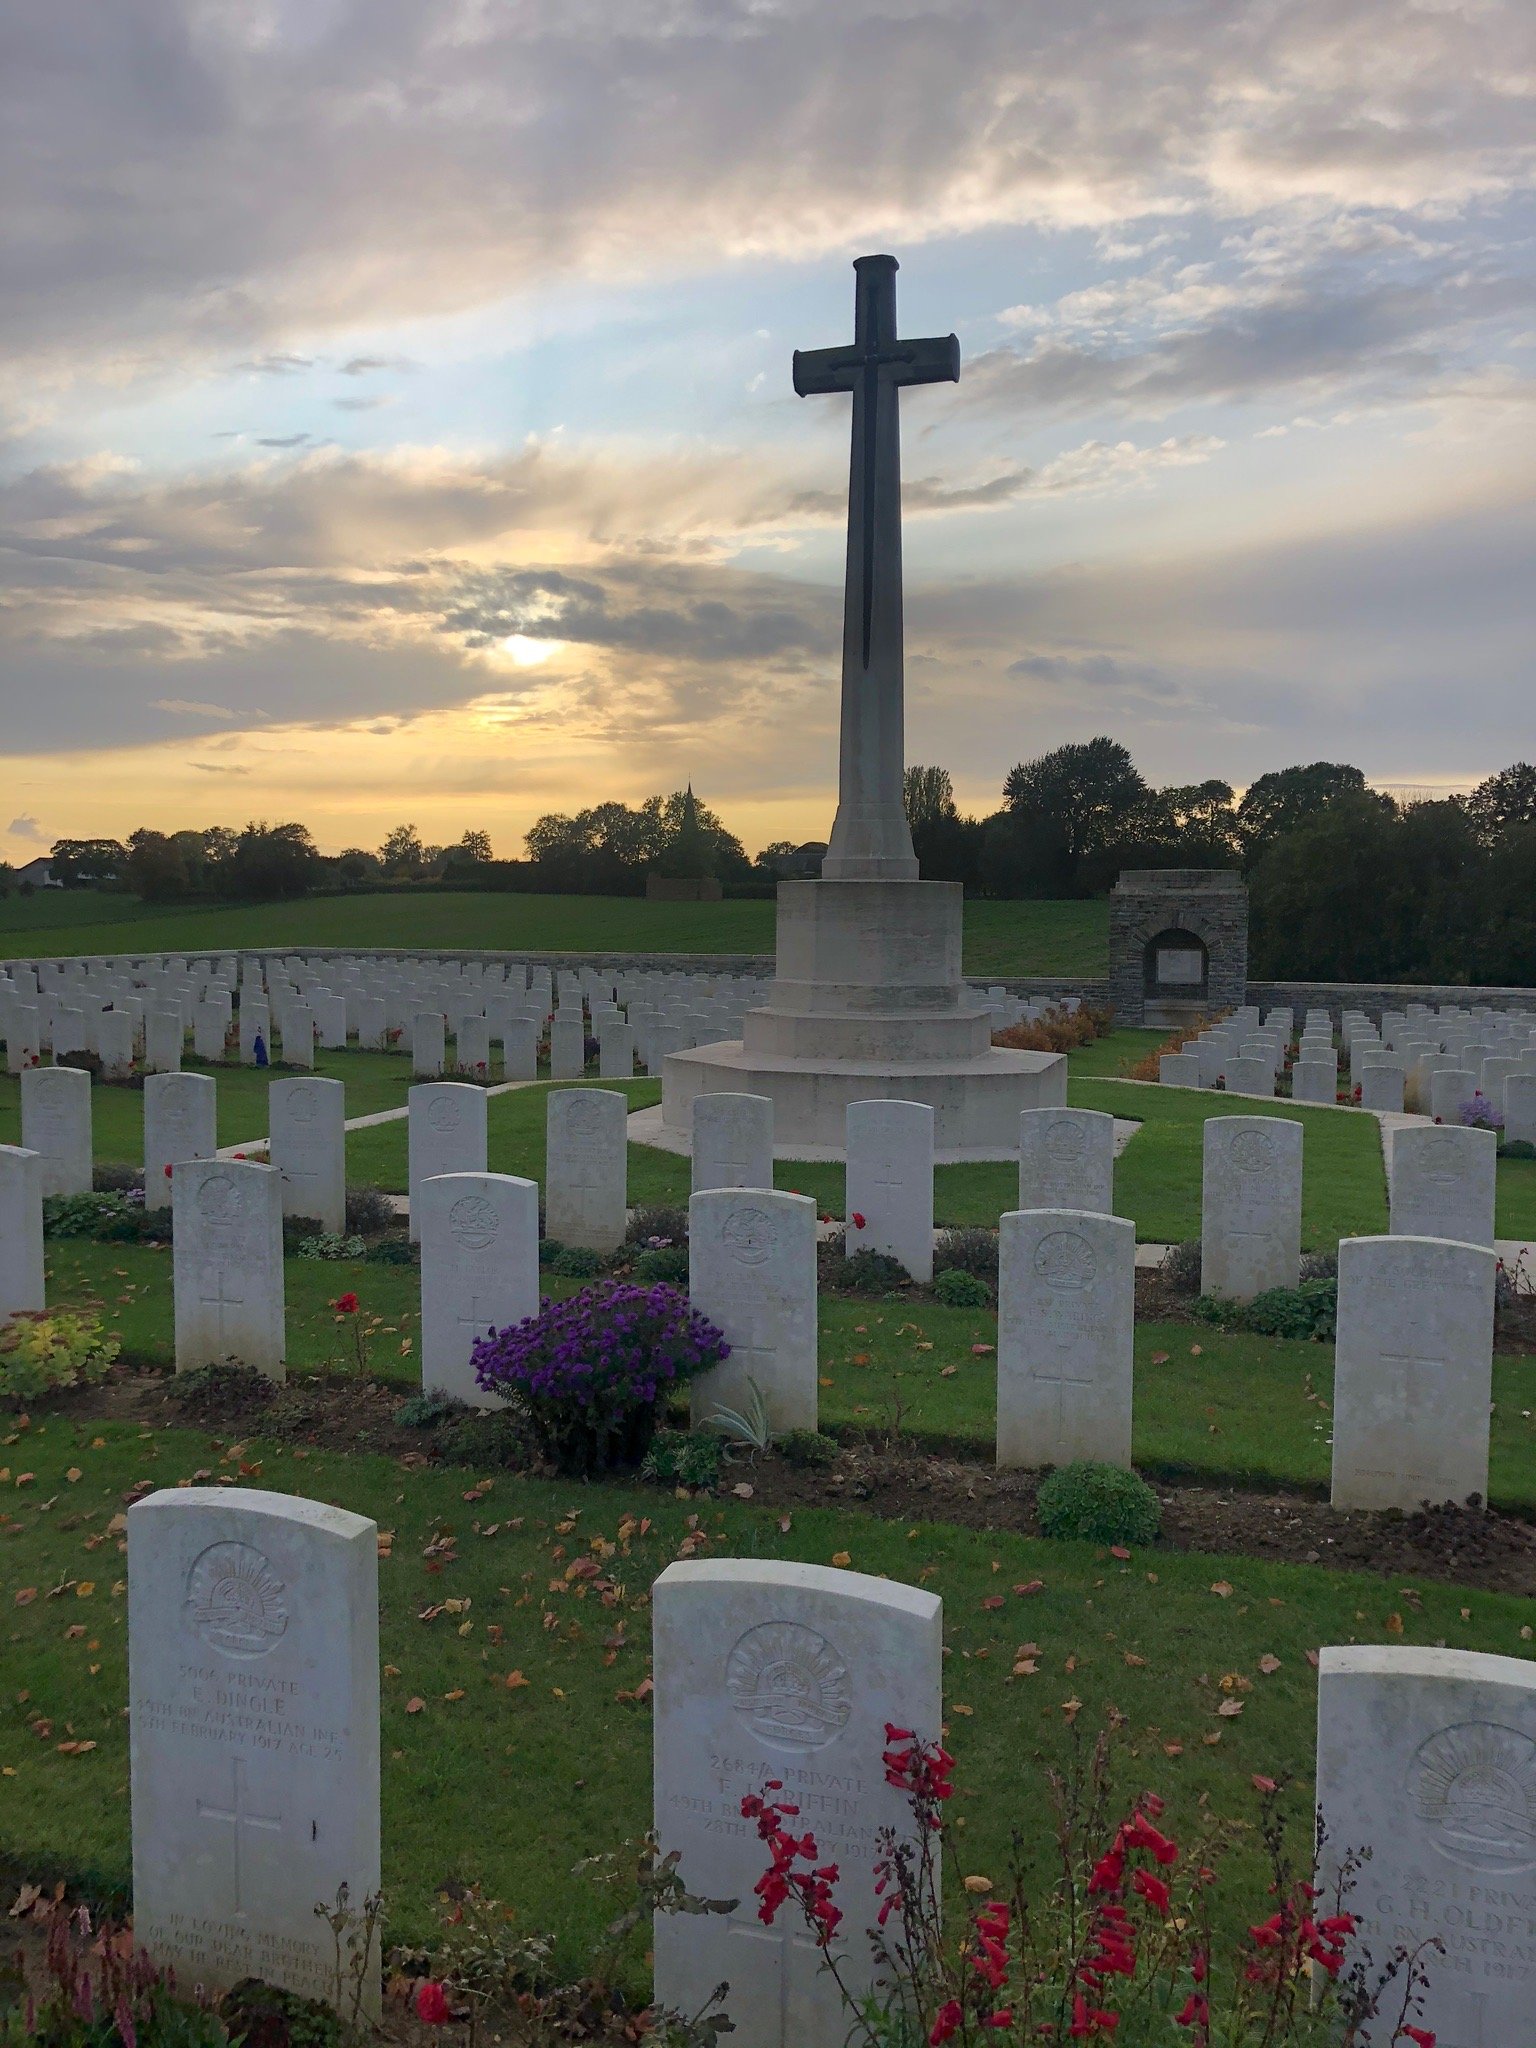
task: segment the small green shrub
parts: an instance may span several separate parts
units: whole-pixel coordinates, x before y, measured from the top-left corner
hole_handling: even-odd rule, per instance
[[[92,1178],[93,1188],[98,1192],[122,1194],[136,1188],[142,1190],[144,1179],[143,1166],[114,1162],[97,1164],[93,1167]]]
[[[367,1247],[361,1235],[344,1236],[332,1233],[322,1233],[299,1240],[295,1255],[300,1258],[323,1261],[355,1261],[366,1257]]]
[[[316,1217],[284,1216],[282,1223],[284,1257],[297,1257],[302,1255],[300,1248],[307,1241],[318,1241],[324,1234],[320,1220]]]
[[[466,1403],[450,1395],[419,1393],[408,1398],[395,1410],[393,1419],[398,1426],[409,1428],[432,1429],[470,1413]]]
[[[417,1249],[404,1232],[380,1238],[367,1245],[363,1255],[366,1262],[392,1266],[406,1266],[416,1264],[418,1256]]]
[[[350,1234],[375,1235],[393,1230],[400,1220],[391,1197],[377,1186],[366,1185],[347,1188],[345,1200],[345,1228]]]
[[[686,1286],[689,1278],[690,1256],[685,1246],[643,1249],[633,1258],[632,1269],[637,1278]]]
[[[860,1293],[885,1294],[894,1289],[910,1285],[910,1275],[900,1261],[889,1255],[870,1249],[854,1251],[845,1260],[837,1280],[841,1286]]]
[[[551,1238],[541,1236],[538,1249],[539,1264],[544,1267],[552,1267],[555,1261],[566,1249],[562,1242]]]
[[[995,1284],[998,1273],[998,1232],[977,1226],[945,1229],[937,1238],[934,1254],[935,1271],[963,1270]]]
[[[237,1982],[221,2001],[219,2015],[235,2041],[246,2044],[282,2044],[282,2048],[341,2048],[348,2034],[338,2013],[331,2006],[252,1977]]]
[[[588,1279],[598,1276],[604,1267],[601,1253],[586,1247],[564,1246],[549,1263],[551,1272],[561,1278]]]
[[[641,1468],[641,1477],[657,1483],[712,1489],[718,1481],[725,1450],[724,1438],[714,1430],[686,1431],[666,1429],[657,1431]]]
[[[1041,1482],[1037,1495],[1037,1511],[1042,1533],[1054,1539],[1144,1545],[1154,1540],[1160,1530],[1161,1510],[1156,1494],[1138,1474],[1113,1466],[1090,1461],[1079,1461],[1056,1470]]]
[[[1259,1335],[1303,1341],[1332,1341],[1336,1334],[1337,1304],[1337,1280],[1321,1278],[1302,1281],[1298,1287],[1268,1289],[1246,1303],[1202,1294],[1191,1305],[1191,1313],[1206,1323]]]
[[[688,1214],[686,1208],[673,1205],[651,1204],[637,1207],[630,1219],[626,1231],[626,1241],[632,1245],[650,1248],[687,1246],[688,1238]]]
[[[140,1189],[131,1193],[93,1192],[46,1198],[43,1205],[45,1235],[50,1238],[86,1239],[106,1243],[163,1240],[170,1236],[171,1212],[168,1208],[146,1213]]]
[[[933,1285],[935,1294],[945,1305],[959,1307],[981,1307],[989,1305],[992,1299],[992,1288],[984,1278],[968,1269],[956,1266],[944,1269],[936,1274]]]
[[[802,1469],[823,1470],[834,1466],[839,1456],[839,1445],[834,1438],[818,1430],[800,1428],[786,1432],[776,1443],[776,1450],[792,1465]]]
[[[1500,1150],[1500,1156],[1510,1159],[1536,1159],[1536,1144],[1523,1140],[1505,1141]]]
[[[121,1349],[118,1335],[105,1331],[99,1318],[83,1310],[61,1309],[50,1311],[19,1311],[0,1330],[0,1400],[22,1402],[33,1400],[50,1391],[95,1383],[104,1378]]]
[[[1320,1280],[1337,1280],[1339,1263],[1337,1250],[1305,1253],[1300,1260],[1299,1279],[1302,1283]]]
[[[466,1409],[459,1415],[445,1421],[437,1438],[437,1449],[447,1462],[479,1468],[524,1471],[539,1463],[539,1451],[534,1442],[526,1416],[516,1406],[494,1411]]]
[[[271,1401],[277,1385],[255,1367],[226,1361],[210,1364],[171,1376],[166,1388],[166,1398],[185,1415],[224,1422],[262,1410]]]

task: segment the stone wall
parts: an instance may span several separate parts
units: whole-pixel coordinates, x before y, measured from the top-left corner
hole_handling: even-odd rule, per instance
[[[1110,898],[1108,997],[1121,1024],[1139,1025],[1148,1020],[1146,1010],[1162,996],[1171,1006],[1210,1010],[1240,1005],[1246,984],[1248,903],[1246,890],[1235,871],[1175,870],[1128,870],[1120,875]],[[1149,943],[1165,931],[1191,933],[1206,948],[1206,975],[1202,984],[1149,992],[1146,981],[1146,950]]]

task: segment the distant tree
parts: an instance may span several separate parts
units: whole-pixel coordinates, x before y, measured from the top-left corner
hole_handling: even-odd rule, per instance
[[[130,835],[122,876],[131,890],[142,902],[162,902],[184,896],[188,890],[188,879],[182,852],[177,840],[166,834],[140,827]]]
[[[477,862],[489,862],[494,858],[491,837],[488,831],[474,829],[465,831],[457,846],[448,850],[451,855],[461,860]]]
[[[362,848],[347,848],[335,857],[331,864],[335,877],[344,884],[352,886],[378,878],[382,873],[382,865],[378,856],[372,852]]]
[[[251,821],[238,836],[226,884],[227,894],[248,901],[292,899],[306,894],[320,874],[320,856],[306,827],[296,823],[273,824]]]
[[[417,830],[413,824],[402,824],[392,829],[386,836],[379,850],[378,857],[384,874],[392,878],[413,876],[421,871],[425,860],[425,848]]]
[[[96,838],[92,839],[61,839],[55,842],[50,851],[52,878],[65,886],[90,886],[117,879],[127,862],[127,848],[114,839]]]
[[[649,859],[657,872],[717,876],[723,881],[741,881],[751,874],[751,864],[739,839],[727,829],[717,813],[697,798],[689,784],[683,791],[646,799],[640,814],[650,822],[655,838]]]
[[[1480,841],[1489,847],[1511,827],[1536,824],[1536,766],[1519,762],[1485,779],[1464,799],[1464,808]]]
[[[0,861],[0,898],[8,897],[12,888],[16,886],[16,869],[8,862]]]
[[[980,878],[980,860],[984,830],[979,821],[959,815],[949,771],[937,766],[913,765],[904,770],[903,801],[921,874],[925,879],[955,881],[973,890]]]
[[[1173,864],[1194,867],[1220,867],[1235,864],[1240,854],[1232,785],[1215,778],[1196,784],[1165,787],[1155,794],[1167,811],[1171,832],[1170,852],[1177,857]]]
[[[690,784],[685,790],[675,829],[664,829],[654,860],[654,871],[667,878],[696,880],[713,878],[715,874],[715,849],[712,837],[703,828],[699,807]]]
[[[796,843],[785,840],[769,842],[753,859],[753,867],[771,878],[779,878],[784,863],[794,856],[797,850]]]
[[[1391,800],[1369,791],[1363,772],[1350,765],[1321,761],[1262,774],[1248,787],[1236,810],[1236,825],[1245,864],[1251,868],[1271,844],[1345,798],[1362,798],[1391,808]]]
[[[903,782],[903,799],[909,826],[914,833],[958,816],[951,777],[948,770],[938,766],[914,765],[905,768]]]
[[[1010,877],[1015,885],[999,893],[1073,896],[1107,887],[1121,863],[1120,853],[1150,792],[1125,746],[1102,735],[1086,743],[1072,743],[1015,766],[1004,781],[1005,814],[989,822],[986,859],[995,877]]]

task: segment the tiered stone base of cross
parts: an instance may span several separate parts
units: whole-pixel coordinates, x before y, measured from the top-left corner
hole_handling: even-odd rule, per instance
[[[838,881],[783,883],[778,894],[776,973],[768,1003],[746,1015],[743,1037],[667,1056],[663,1081],[663,1128],[686,1133],[697,1095],[723,1091],[768,1096],[774,1103],[774,1149],[779,1156],[843,1155],[845,1111],[851,1102],[882,1096],[929,1103],[934,1110],[936,1160],[1014,1159],[1020,1111],[1065,1103],[1067,1063],[1062,1055],[993,1048],[990,1017],[965,1001],[961,962],[963,892],[958,884],[916,881]]]

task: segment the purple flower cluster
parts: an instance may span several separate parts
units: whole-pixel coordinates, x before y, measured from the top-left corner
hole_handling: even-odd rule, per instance
[[[1466,1126],[1502,1130],[1504,1126],[1504,1116],[1498,1105],[1477,1091],[1472,1098],[1462,1104],[1459,1113],[1459,1121]]]
[[[614,1281],[598,1281],[565,1301],[544,1300],[537,1315],[477,1341],[471,1356],[477,1380],[488,1392],[520,1398],[533,1418],[560,1432],[581,1426],[604,1434],[618,1430],[636,1410],[652,1409],[670,1388],[718,1365],[731,1349],[720,1330],[691,1308],[684,1293],[662,1282],[648,1287]]]

